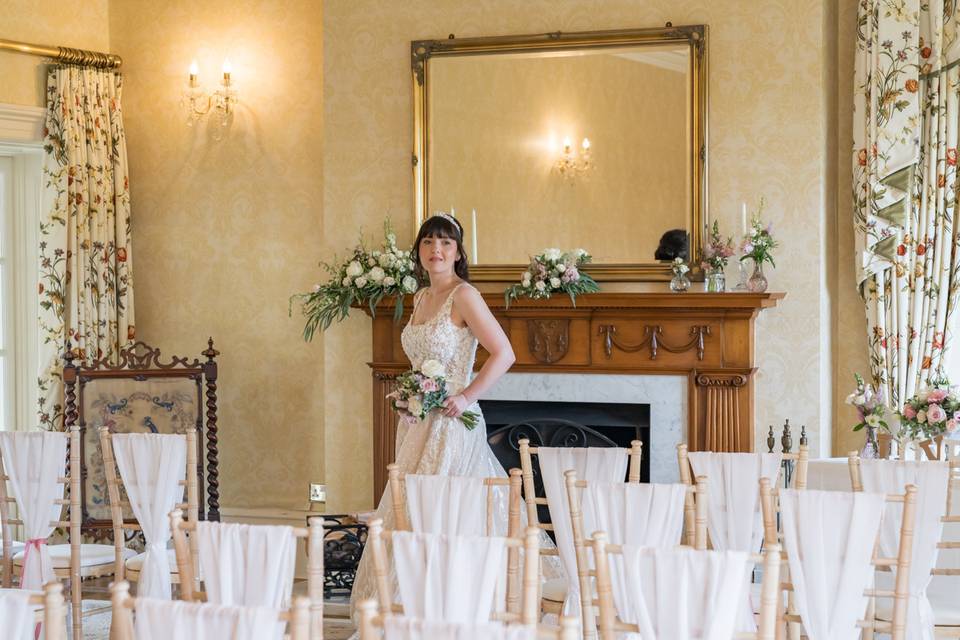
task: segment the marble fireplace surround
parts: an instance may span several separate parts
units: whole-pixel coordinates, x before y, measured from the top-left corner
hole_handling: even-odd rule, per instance
[[[761,311],[774,307],[785,294],[772,292],[672,293],[662,288],[603,292],[579,296],[574,306],[568,297],[558,295],[546,300],[518,300],[506,309],[501,291],[480,292],[511,342],[517,360],[509,373],[485,395],[485,399],[518,400],[610,401],[651,405],[650,444],[651,481],[669,481],[676,466],[674,448],[678,442],[686,442],[692,450],[752,451],[756,440],[754,424],[755,320]],[[386,465],[394,460],[396,415],[385,398],[393,389],[395,377],[410,367],[399,340],[412,305],[406,303],[400,323],[393,320],[393,301],[383,302],[373,319],[372,369],[374,497],[377,501],[386,483]],[[487,354],[480,348],[475,367],[480,368]]]
[[[558,402],[588,402],[645,404],[650,406],[650,427],[649,442],[643,454],[650,462],[650,482],[677,482],[676,445],[685,441],[687,418],[687,379],[682,375],[635,375],[560,373],[508,373],[480,399],[485,400]]]

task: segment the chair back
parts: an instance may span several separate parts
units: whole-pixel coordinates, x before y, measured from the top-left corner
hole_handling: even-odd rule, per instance
[[[749,588],[749,576],[755,562],[763,562],[762,598],[759,615],[759,626],[755,632],[739,632],[735,637],[773,640],[776,636],[777,587],[779,580],[780,550],[776,545],[767,548],[763,555],[732,551],[709,551],[686,548],[652,548],[609,544],[606,532],[595,532],[590,543],[595,555],[600,636],[602,640],[615,640],[622,632],[640,633],[642,637],[703,639],[732,638],[736,629],[738,605]]]
[[[170,638],[181,640],[208,640],[212,638],[230,638],[234,640],[280,640],[285,637],[283,629],[285,623],[289,623],[289,640],[309,640],[309,606],[306,598],[295,597],[290,609],[230,606],[207,603],[162,600],[149,598],[132,598],[129,594],[129,583],[122,581],[111,585],[112,613],[111,637],[115,640],[163,640]],[[137,612],[135,625],[133,619],[133,611]]]
[[[170,523],[181,581],[181,600],[204,601],[225,605],[282,607],[290,599],[293,583],[296,546],[301,539],[305,541],[307,562],[307,583],[311,640],[322,640],[324,574],[323,541],[323,517],[310,517],[307,528],[208,522],[183,521],[181,510],[174,510],[170,515]],[[206,591],[200,591],[200,574],[204,579]],[[239,559],[243,560],[242,567],[232,563]],[[263,574],[262,568],[271,569],[270,574]],[[223,581],[229,577],[230,585]]]
[[[196,429],[188,429],[183,436],[170,434],[111,434],[108,427],[101,427],[99,435],[109,499],[115,551],[115,579],[119,581],[126,578],[124,551],[125,531],[144,531],[143,523],[136,519],[126,522],[123,515],[125,505],[149,520],[154,538],[166,537],[161,541],[165,544],[170,535],[168,513],[175,509],[185,510],[190,521],[195,522],[199,519],[199,494],[196,470],[198,462]],[[165,459],[176,460],[173,476],[164,475],[165,490],[160,502],[152,505],[153,491],[138,485],[156,486],[162,471],[157,466],[134,463],[138,456],[131,456],[133,445],[158,452],[166,449]],[[169,444],[185,441],[185,455],[177,458]],[[123,442],[125,460],[120,464],[124,474],[118,474],[118,445],[118,443]],[[182,574],[170,575],[167,580],[174,583],[182,582]],[[186,487],[186,502],[180,502]],[[164,551],[163,566],[168,567]],[[163,518],[156,519],[163,511]]]
[[[63,596],[63,585],[58,582],[52,582],[45,585],[42,594],[24,590],[0,590],[0,623],[2,621],[3,637],[12,640],[22,640],[35,637],[38,615],[43,624],[44,636],[46,640],[66,640],[66,608]]]

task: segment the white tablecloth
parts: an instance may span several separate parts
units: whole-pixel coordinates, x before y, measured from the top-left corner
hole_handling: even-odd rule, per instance
[[[851,484],[848,466],[848,459],[846,457],[811,460],[808,467],[808,489],[851,491]],[[932,600],[939,598],[952,599],[960,592],[960,576],[934,576],[928,588],[928,597]],[[938,557],[937,568],[960,568],[960,550],[940,550]],[[949,523],[944,525],[944,539],[953,541],[960,540],[960,523]],[[960,492],[954,492],[950,511],[954,515],[960,515]]]

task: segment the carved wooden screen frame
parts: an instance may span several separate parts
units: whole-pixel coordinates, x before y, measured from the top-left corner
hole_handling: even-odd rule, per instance
[[[197,416],[196,423],[199,451],[197,470],[201,495],[206,489],[206,499],[199,504],[200,519],[220,521],[217,407],[217,385],[218,367],[215,359],[218,354],[210,337],[207,349],[200,353],[207,361],[171,356],[168,362],[161,362],[160,350],[140,341],[120,351],[119,363],[115,365],[104,359],[95,361],[89,365],[75,362],[76,354],[68,347],[64,356],[65,426],[67,430],[76,423],[80,426],[81,458],[81,497],[83,530],[95,537],[106,536],[112,529],[112,521],[108,519],[96,519],[90,516],[86,500],[87,474],[85,450],[86,434],[86,418],[83,413],[85,384],[91,381],[107,379],[128,379],[143,381],[149,378],[187,378],[197,386]],[[206,470],[203,463],[203,448],[206,449]]]

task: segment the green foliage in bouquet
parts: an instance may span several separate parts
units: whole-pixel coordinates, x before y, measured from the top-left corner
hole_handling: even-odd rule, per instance
[[[346,319],[353,304],[367,304],[373,315],[377,306],[384,298],[395,297],[394,320],[398,321],[402,317],[404,295],[416,293],[420,285],[413,275],[414,267],[411,252],[398,249],[395,236],[388,220],[384,224],[384,240],[379,249],[370,251],[360,242],[346,259],[340,260],[335,257],[332,263],[321,262],[319,266],[327,272],[329,278],[327,282],[315,285],[312,292],[293,295],[290,300],[291,312],[294,299],[300,300],[302,313],[306,320],[302,336],[307,341],[311,341],[317,330],[324,331],[334,323]]]

